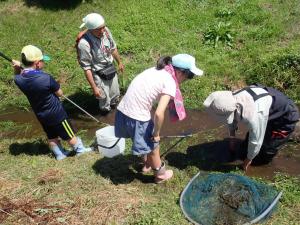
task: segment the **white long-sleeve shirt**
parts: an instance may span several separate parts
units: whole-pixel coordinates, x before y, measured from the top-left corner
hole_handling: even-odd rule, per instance
[[[250,160],[254,159],[259,152],[261,148],[263,142],[268,121],[269,114],[269,110],[271,106],[272,102],[272,96],[266,96],[258,99],[254,102],[255,108],[254,112],[250,113],[252,117],[243,117],[240,121],[246,124],[249,130],[249,136],[248,147],[247,158]],[[261,88],[251,88],[257,95],[267,93],[267,91]],[[234,132],[236,124],[230,124],[228,125],[230,132]],[[251,95],[247,91],[243,91],[236,95],[244,94]],[[243,110],[250,110],[241,103]]]

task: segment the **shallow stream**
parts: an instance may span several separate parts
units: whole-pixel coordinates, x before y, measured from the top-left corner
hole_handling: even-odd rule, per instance
[[[211,131],[214,137],[212,137],[212,141],[209,145],[211,149],[221,148],[220,151],[215,151],[219,154],[226,151],[226,142],[220,144],[220,140],[226,138],[227,134],[227,129],[216,122],[205,112],[194,110],[189,110],[187,113],[187,117],[184,121],[175,123],[169,121],[168,115],[166,115],[165,122],[163,126],[161,134],[162,136],[171,135],[177,135],[196,134],[198,139],[193,139],[192,144],[186,137],[188,144],[191,143],[197,152],[197,144],[204,146],[208,139],[207,134]],[[263,166],[251,167],[247,175],[272,179],[277,172],[288,173],[286,174],[298,176],[300,175],[300,143],[293,142],[288,144],[284,149],[280,150],[279,154],[274,158],[271,164]],[[12,126],[10,130],[9,128],[1,129],[0,134],[0,138],[12,138],[16,139],[21,138],[34,138],[35,136],[43,134],[43,130],[32,112],[17,111],[1,112],[0,115],[0,123],[11,122]],[[105,116],[97,115],[94,116],[101,122],[99,124],[86,115],[77,114],[71,117],[75,130],[86,130],[88,136],[93,137],[95,136],[95,131],[103,127],[108,124],[113,125],[115,113],[114,111]],[[171,140],[180,139],[175,137],[173,138],[163,138],[162,141],[167,145],[171,145]],[[241,127],[238,136],[242,140],[246,132],[245,128]],[[298,127],[294,135],[294,139],[299,139],[300,135],[300,125],[298,122]],[[242,164],[238,160],[237,162],[233,162],[233,164]],[[217,139],[214,146],[215,136]]]

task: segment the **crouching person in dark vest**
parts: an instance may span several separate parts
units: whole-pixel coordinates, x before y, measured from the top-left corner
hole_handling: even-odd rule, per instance
[[[210,94],[204,102],[204,106],[221,121],[227,122],[230,134],[229,148],[233,151],[235,146],[235,133],[237,129],[237,125],[240,121],[246,124],[249,130],[245,140],[241,146],[241,158],[244,160],[243,167],[246,172],[250,164],[257,165],[266,164],[272,161],[273,157],[277,154],[278,150],[286,143],[294,130],[299,119],[299,112],[297,107],[291,99],[290,99],[281,92],[273,88],[264,86],[259,84],[255,84],[244,88],[235,92],[227,91],[217,91]]]
[[[47,73],[43,72],[44,62],[51,59],[47,56],[42,54],[42,51],[38,48],[32,45],[27,45],[22,49],[21,56],[23,67],[19,61],[13,60],[13,64],[15,71],[15,77],[14,81],[19,88],[26,96],[36,116],[47,135],[49,146],[58,161],[65,158],[69,155],[69,151],[64,150],[60,142],[60,138],[68,142],[76,153],[78,155],[91,151],[91,148],[85,148],[80,138],[75,136],[72,126],[64,109],[59,99],[63,94],[59,84]]]

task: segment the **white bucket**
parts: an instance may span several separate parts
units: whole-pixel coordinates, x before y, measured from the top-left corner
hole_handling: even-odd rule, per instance
[[[96,131],[96,138],[99,152],[105,156],[106,157],[111,158],[117,155],[122,154],[124,153],[125,147],[125,139],[120,137],[120,141],[115,135],[114,128],[114,126],[108,126],[103,128]]]

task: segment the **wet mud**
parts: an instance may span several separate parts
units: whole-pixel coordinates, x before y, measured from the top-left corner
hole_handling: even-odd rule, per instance
[[[218,170],[226,172],[226,168],[232,169],[241,166],[242,161],[233,161],[228,150],[228,144],[226,138],[228,134],[226,127],[219,124],[207,113],[196,110],[188,110],[186,119],[182,121],[174,123],[170,121],[166,112],[165,122],[162,128],[161,136],[193,135],[193,137],[185,139],[188,145],[187,149],[179,150],[174,145],[175,141],[181,142],[181,138],[162,138],[162,143],[166,146],[172,148],[165,156],[170,165],[177,166],[183,169],[182,163],[175,163],[179,160],[191,160],[199,169],[210,170]],[[295,176],[300,176],[300,144],[295,141],[287,144],[277,155],[270,164],[261,166],[252,166],[246,175],[271,179],[279,172],[286,173]],[[17,125],[16,128],[0,130],[0,138],[12,138],[16,139],[23,138],[32,138],[38,135],[43,135],[43,131],[39,123],[32,112],[14,111],[0,113],[0,123],[6,121],[10,121]],[[86,115],[79,114],[71,115],[71,120],[75,130],[85,130],[88,137],[95,138],[95,132],[105,126],[114,124],[115,110],[105,116],[98,115],[94,115],[100,122],[96,122]],[[299,122],[293,136],[293,140],[299,140],[300,136],[300,124]],[[237,137],[241,140],[245,137],[246,129],[242,126],[239,130]],[[21,125],[21,129],[17,128]],[[24,123],[26,128],[24,130]]]
[[[207,130],[212,129],[220,125],[217,123],[205,113],[195,110],[191,110],[187,112],[187,119],[174,123],[169,120],[168,114],[166,114],[165,122],[162,128],[162,136],[185,135],[194,134],[199,132],[203,130]],[[0,131],[0,137],[11,138],[30,138],[43,133],[42,127],[40,125],[33,112],[15,111],[7,112],[0,113],[0,122],[5,121],[12,121],[18,125],[23,124],[28,124],[29,127],[26,132],[23,130],[17,129],[13,129],[10,131]],[[89,136],[94,136],[97,130],[108,125],[113,125],[115,117],[115,110],[110,113],[104,116],[98,115],[92,115],[100,121],[99,123],[95,121],[91,118],[86,115],[79,114],[75,115],[71,115],[71,121],[73,126],[75,130],[86,130]]]

